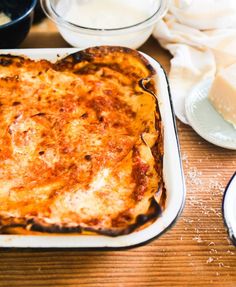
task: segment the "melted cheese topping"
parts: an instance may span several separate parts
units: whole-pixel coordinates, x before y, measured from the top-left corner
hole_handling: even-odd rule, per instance
[[[96,231],[107,230],[123,230],[136,222],[138,215],[147,214],[150,207],[150,201],[156,192],[161,180],[157,164],[160,158],[155,158],[152,151],[158,137],[156,129],[156,101],[152,95],[142,90],[135,76],[126,75],[118,69],[99,63],[94,70],[94,64],[85,72],[84,67],[77,67],[61,62],[54,64],[42,60],[37,62],[27,59],[1,57],[0,62],[0,222],[2,227],[17,224],[24,226],[37,225],[49,230],[53,227],[64,228],[83,228]]]

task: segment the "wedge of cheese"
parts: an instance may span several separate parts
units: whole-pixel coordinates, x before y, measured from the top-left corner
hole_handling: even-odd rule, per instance
[[[211,102],[217,111],[222,115],[224,119],[234,125],[235,129],[236,127],[236,63],[220,71],[216,76],[209,93],[209,98]]]

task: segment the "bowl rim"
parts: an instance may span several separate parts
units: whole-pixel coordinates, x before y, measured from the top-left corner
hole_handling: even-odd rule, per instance
[[[78,31],[78,30],[85,33],[93,34],[97,33],[106,34],[118,33],[122,31],[127,31],[131,30],[134,31],[142,29],[148,26],[150,26],[156,22],[165,15],[169,6],[170,0],[158,0],[160,1],[160,5],[159,6],[152,15],[147,17],[146,19],[135,24],[117,28],[103,28],[87,27],[79,25],[76,24],[66,20],[58,14],[52,6],[50,0],[40,0],[41,6],[43,10],[47,17],[60,26],[63,26],[71,30],[75,30]]]
[[[31,0],[31,2],[30,6],[26,12],[19,17],[14,20],[10,20],[12,21],[6,23],[2,25],[0,25],[0,30],[8,27],[15,24],[15,23],[19,22],[30,14],[35,7],[37,3],[37,0]]]

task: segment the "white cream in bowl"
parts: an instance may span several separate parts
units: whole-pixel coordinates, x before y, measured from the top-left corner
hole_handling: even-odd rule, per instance
[[[150,12],[143,1],[138,0],[133,1],[121,0],[74,0],[69,4],[65,1],[60,1],[57,6],[57,11],[59,15],[63,15],[64,19],[67,21],[83,27],[99,29],[115,29],[134,25],[141,22],[146,20],[150,14]],[[141,2],[141,5],[136,5],[137,1]]]

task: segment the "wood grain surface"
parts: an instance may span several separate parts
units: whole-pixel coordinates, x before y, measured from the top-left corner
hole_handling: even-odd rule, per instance
[[[225,186],[236,169],[236,152],[214,146],[201,138],[189,127],[178,121],[178,128],[187,189],[187,196],[184,211],[173,228],[151,243],[145,246],[128,250],[118,251],[96,251],[64,250],[56,249],[52,250],[26,249],[0,249],[0,286],[10,287],[15,286],[76,286],[107,287],[115,286],[119,287],[138,286],[142,287],[155,286],[221,286],[236,287],[236,250],[229,240],[223,222],[221,211],[222,197]],[[53,24],[46,20],[32,29],[30,34],[22,45],[22,48],[41,47],[64,47],[68,46],[58,33]],[[140,49],[157,59],[168,72],[170,63],[170,55],[160,47],[156,41],[152,38]]]

